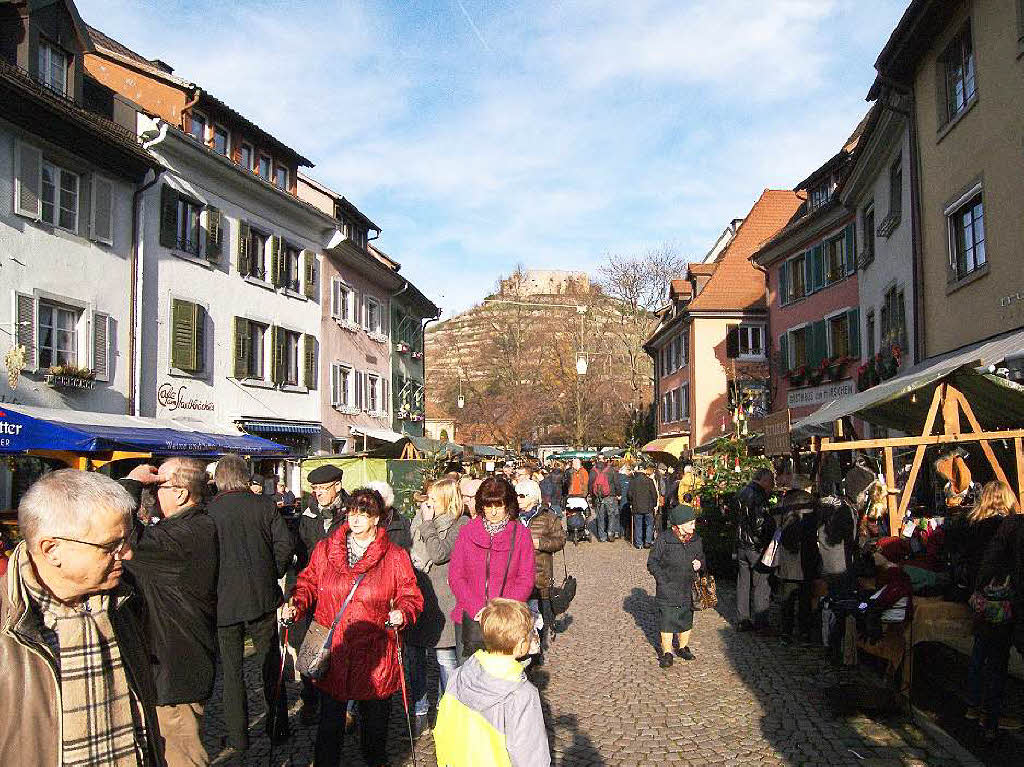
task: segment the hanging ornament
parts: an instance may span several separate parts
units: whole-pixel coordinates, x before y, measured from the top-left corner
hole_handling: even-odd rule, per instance
[[[5,355],[5,366],[7,371],[9,387],[13,390],[16,389],[19,381],[20,375],[26,364],[27,350],[24,345],[15,345],[8,350]]]

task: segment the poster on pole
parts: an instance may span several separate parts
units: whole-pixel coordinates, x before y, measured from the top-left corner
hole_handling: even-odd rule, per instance
[[[790,408],[768,414],[762,421],[762,426],[764,433],[764,448],[766,456],[783,456],[791,454],[791,427]]]

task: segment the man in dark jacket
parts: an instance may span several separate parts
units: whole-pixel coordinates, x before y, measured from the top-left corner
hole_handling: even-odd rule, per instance
[[[622,536],[619,528],[618,497],[620,491],[618,471],[602,456],[598,456],[589,477],[589,493],[593,498],[596,517],[596,532],[599,541],[613,541]]]
[[[770,469],[759,469],[749,484],[741,490],[737,497],[737,556],[739,568],[737,579],[737,599],[739,622],[736,630],[745,631],[753,628],[763,632],[768,630],[768,614],[770,599],[770,587],[767,573],[758,571],[756,567],[764,551],[774,534],[774,521],[770,511],[769,492],[774,488],[774,476]],[[753,623],[751,619],[750,596],[753,589]]]
[[[249,474],[243,458],[228,454],[218,462],[215,474],[218,493],[208,504],[208,513],[216,524],[219,542],[217,632],[224,679],[224,715],[228,747],[238,754],[248,748],[248,716],[243,667],[244,642],[246,634],[251,636],[263,674],[263,692],[268,705],[267,730],[273,740],[279,741],[289,737],[286,692],[281,689],[273,708],[281,657],[278,642],[276,611],[283,598],[278,580],[284,576],[292,558],[292,541],[284,521],[270,496],[252,494],[248,489]]]
[[[555,461],[546,478],[549,482],[550,486],[550,508],[560,517],[564,516],[565,504],[565,474],[560,463]]]
[[[654,471],[653,467],[647,467],[632,474],[628,485],[627,496],[633,520],[633,544],[635,548],[651,548],[654,538],[654,513],[659,503],[659,495],[656,483],[652,475]]]
[[[343,472],[341,468],[330,465],[322,465],[312,470],[307,477],[310,484],[312,498],[310,503],[300,516],[298,531],[299,542],[297,570],[301,571],[308,562],[313,549],[317,543],[327,537],[332,527],[344,519],[347,494],[342,486]]]
[[[163,462],[154,484],[161,520],[157,525],[136,526],[133,558],[125,564],[135,578],[146,606],[147,630],[157,694],[157,715],[165,745],[167,767],[191,767],[210,763],[199,735],[204,706],[212,693],[215,672],[218,550],[216,525],[201,506],[206,483],[205,463],[193,459],[173,458]],[[141,492],[142,483],[127,479],[121,483],[132,493]]]

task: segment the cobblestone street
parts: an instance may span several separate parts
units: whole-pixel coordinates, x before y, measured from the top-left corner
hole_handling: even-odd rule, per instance
[[[961,764],[957,757],[902,715],[875,720],[862,715],[834,715],[829,693],[838,678],[818,648],[787,648],[777,641],[734,632],[726,618],[734,602],[726,584],[720,587],[721,611],[697,613],[691,646],[698,659],[689,663],[678,660],[670,670],[659,669],[653,644],[657,635],[653,584],[645,569],[646,555],[620,541],[614,544],[587,543],[567,550],[570,571],[579,578],[579,594],[543,668],[530,672],[542,695],[555,765],[667,765],[856,765],[863,767],[926,765],[933,767]],[[297,686],[291,685],[293,739],[274,753],[274,765],[308,765],[316,728],[298,725]],[[253,724],[253,743],[244,764],[266,765],[270,746],[261,731],[263,704],[252,697],[250,710],[261,715]],[[398,699],[392,721],[391,753],[394,764],[412,765]],[[219,691],[208,708],[206,741],[212,756],[220,753]],[[418,765],[434,765],[431,739],[428,732],[417,741]],[[363,765],[356,748],[349,741],[343,764]]]

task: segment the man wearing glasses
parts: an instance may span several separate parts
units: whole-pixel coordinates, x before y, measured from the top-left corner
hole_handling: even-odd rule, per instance
[[[126,567],[136,580],[147,607],[147,626],[157,692],[157,715],[165,742],[165,756],[168,767],[208,766],[209,759],[200,739],[200,724],[206,702],[211,695],[215,676],[218,547],[216,525],[202,507],[207,477],[203,461],[173,457],[162,464],[158,472],[153,466],[138,467],[123,483],[130,492],[137,493],[144,483],[152,488],[162,520],[158,525],[139,527],[133,546],[134,556]]]
[[[99,473],[65,469],[46,474],[29,489],[19,505],[18,520],[23,539],[12,554],[0,595],[0,764],[27,767],[62,765],[162,765],[159,728],[153,705],[156,695],[139,615],[140,600],[121,579],[133,553],[130,537],[136,505],[129,493],[116,482]]]

